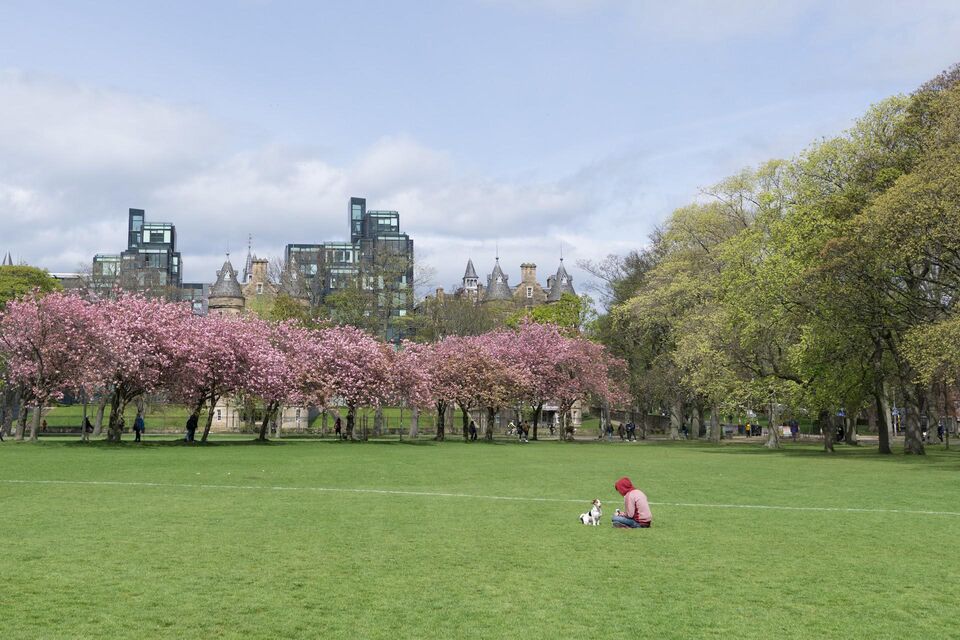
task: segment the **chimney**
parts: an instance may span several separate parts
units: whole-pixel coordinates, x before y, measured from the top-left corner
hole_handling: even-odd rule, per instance
[[[266,282],[268,279],[267,269],[268,265],[268,260],[257,259],[252,261],[252,269],[251,280],[262,282]]]
[[[536,282],[536,265],[532,263],[523,263],[521,266],[521,282],[531,284]]]

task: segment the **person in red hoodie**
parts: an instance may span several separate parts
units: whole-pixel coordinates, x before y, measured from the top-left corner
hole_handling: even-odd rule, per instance
[[[624,512],[619,512],[613,516],[612,523],[614,527],[625,528],[649,528],[652,523],[652,516],[646,495],[634,486],[628,477],[622,477],[615,484],[615,488],[624,498]]]

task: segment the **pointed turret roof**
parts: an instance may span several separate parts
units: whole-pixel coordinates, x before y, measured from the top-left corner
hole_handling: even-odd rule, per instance
[[[216,281],[210,289],[209,294],[210,298],[244,298],[240,285],[237,280],[237,273],[230,261],[228,256],[221,269],[217,271],[218,276]]]
[[[564,267],[562,258],[561,258],[559,267],[555,276],[552,280],[552,285],[549,293],[547,297],[547,302],[554,302],[559,301],[564,293],[569,293],[576,296],[576,293],[572,285],[572,277],[568,275]]]
[[[487,286],[484,296],[484,302],[499,300],[512,300],[512,292],[507,282],[508,276],[504,274],[499,264],[499,259],[497,257],[493,271],[488,277]]]
[[[13,266],[13,264],[12,257],[9,251],[8,251],[3,261],[2,266]]]
[[[469,278],[476,278],[478,277],[471,259],[468,259],[468,261],[464,275],[464,279]]]

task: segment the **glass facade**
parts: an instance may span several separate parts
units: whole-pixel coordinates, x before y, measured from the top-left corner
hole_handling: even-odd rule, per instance
[[[182,283],[182,257],[176,249],[176,226],[166,222],[146,222],[144,210],[131,208],[128,214],[128,248],[119,255],[99,254],[93,258],[92,285],[98,295],[109,296],[118,290],[133,291],[174,300],[190,300],[196,313],[206,313],[206,285],[198,283]]]
[[[314,303],[321,303],[328,294],[352,286],[375,292],[378,305],[393,318],[407,315],[413,308],[413,263],[414,257],[413,240],[400,231],[399,215],[398,211],[383,211],[367,210],[365,198],[352,197],[349,202],[350,242],[331,242],[316,244],[289,244],[286,248],[285,262],[301,276]],[[386,339],[391,340],[402,338],[399,331],[388,328]]]

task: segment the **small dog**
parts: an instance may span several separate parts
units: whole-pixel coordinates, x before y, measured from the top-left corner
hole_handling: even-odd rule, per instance
[[[600,499],[594,499],[590,511],[579,516],[579,519],[582,524],[587,525],[599,526],[602,514],[601,503]]]

